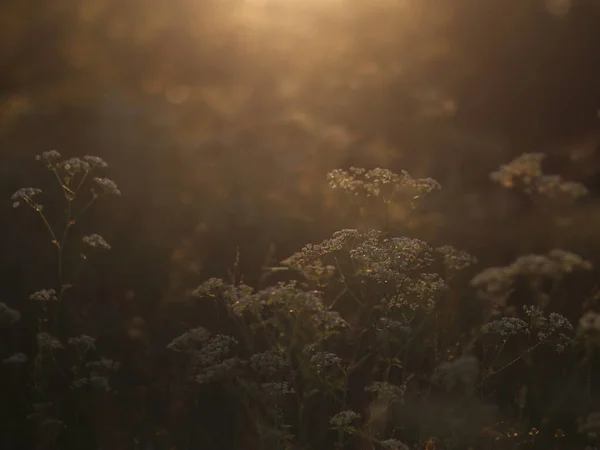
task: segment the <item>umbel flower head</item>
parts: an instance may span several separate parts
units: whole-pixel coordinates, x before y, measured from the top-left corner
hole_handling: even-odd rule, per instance
[[[555,199],[560,197],[573,200],[588,194],[587,188],[582,183],[564,181],[560,175],[543,175],[542,164],[545,155],[542,153],[525,153],[509,162],[490,174],[491,180],[507,188],[512,188],[520,185],[526,193],[537,193]]]
[[[107,178],[101,177],[95,177],[94,180],[103,190],[104,194],[109,195],[115,195],[120,196],[121,192],[115,182]]]
[[[398,174],[394,173],[387,169],[377,168],[369,170],[359,168],[351,167],[348,171],[337,169],[327,174],[327,179],[331,188],[338,189],[355,196],[362,195],[369,197],[382,197],[385,203],[391,202],[395,195],[400,195],[404,194],[410,197],[414,206],[416,200],[429,193],[435,190],[440,190],[441,186],[436,180],[429,178],[418,179],[412,178],[405,170]]]
[[[57,300],[56,291],[53,289],[44,289],[37,291],[30,295],[30,300],[45,302],[48,301],[55,301]]]
[[[330,419],[330,424],[333,429],[343,429],[348,427],[352,425],[353,423],[361,418],[361,415],[351,410],[345,410],[338,413]]]
[[[108,250],[112,248],[106,241],[103,237],[95,233],[84,237],[83,236],[82,240],[86,245],[92,248],[98,248]]]
[[[18,208],[22,202],[34,208],[38,208],[41,206],[34,202],[33,197],[42,193],[42,190],[37,188],[28,187],[26,188],[22,188],[18,190],[11,196],[11,200],[13,200],[12,208]]]

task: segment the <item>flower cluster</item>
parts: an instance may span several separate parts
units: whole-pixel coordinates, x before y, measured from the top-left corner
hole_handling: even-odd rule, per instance
[[[204,368],[221,363],[237,343],[235,339],[230,336],[222,335],[219,334],[213,337],[200,349],[193,352],[193,365],[197,367]]]
[[[492,267],[484,270],[471,280],[471,285],[479,290],[481,296],[497,302],[503,304],[511,292],[514,283],[518,277],[541,278],[559,278],[564,275],[579,270],[591,270],[591,262],[585,260],[579,255],[559,249],[551,250],[547,255],[537,255],[533,254],[521,256],[514,262],[508,266],[502,267]]]
[[[109,195],[115,195],[120,196],[121,192],[115,182],[107,178],[101,177],[95,177],[94,180],[103,190],[104,194]]]
[[[168,349],[179,352],[187,352],[194,351],[203,346],[207,343],[210,337],[210,333],[205,327],[197,327],[197,328],[189,330],[180,336],[174,339],[171,343],[167,345]]]
[[[377,231],[360,232],[355,229],[343,229],[335,232],[331,238],[325,240],[319,244],[309,244],[303,247],[301,251],[282,261],[283,265],[296,270],[305,270],[316,264],[320,263],[320,259],[324,258],[329,255],[344,250],[350,250],[355,244],[365,239],[375,239],[382,234]]]
[[[365,388],[365,391],[373,393],[377,399],[389,403],[397,402],[402,400],[406,391],[406,385],[399,386],[386,382],[382,381],[378,381],[374,382]]]
[[[205,297],[214,297],[218,294],[222,293],[225,287],[225,284],[223,280],[218,278],[211,278],[206,281],[197,287],[192,293],[195,296],[200,298]]]
[[[334,366],[338,366],[342,363],[342,359],[334,353],[328,352],[316,352],[311,358],[310,362],[314,365],[320,370],[328,368]]]
[[[451,271],[459,271],[478,263],[477,258],[462,250],[459,250],[449,245],[445,245],[435,249],[436,252],[442,255],[446,267]]]
[[[111,392],[112,390],[110,386],[110,375],[119,370],[120,366],[120,363],[110,359],[102,357],[100,360],[87,362],[85,366],[89,372],[88,376],[83,377],[79,377],[73,380],[71,384],[71,389],[76,389],[88,386],[95,389],[107,392]]]
[[[378,168],[370,170],[359,168],[351,167],[348,171],[337,169],[327,174],[327,179],[331,188],[336,189],[340,189],[349,194],[357,196],[363,194],[369,197],[376,197],[381,196],[385,202],[391,202],[394,196],[402,193],[410,195],[414,200],[435,190],[441,189],[439,183],[431,178],[417,179],[412,178],[405,170],[398,174],[394,173],[386,169]]]
[[[30,300],[45,302],[48,301],[57,301],[56,291],[53,289],[42,289],[44,290],[37,291],[30,295]]]
[[[442,292],[448,290],[448,287],[444,280],[437,274],[433,273],[426,273],[418,275],[418,278],[411,280],[412,282],[406,285],[405,291],[413,296],[416,301],[415,304],[420,306],[427,310],[431,310],[435,305],[438,298]]]
[[[499,334],[502,336],[509,336],[523,333],[525,334],[529,333],[529,327],[528,323],[519,318],[507,317],[503,317],[502,319],[490,322],[486,324],[482,327],[482,332],[489,334]]]
[[[72,337],[68,339],[68,344],[77,348],[84,352],[88,352],[87,351],[95,348],[96,339],[92,337],[85,335],[81,335],[76,337]]]
[[[204,368],[194,378],[197,383],[202,384],[206,384],[210,383],[234,376],[236,369],[240,366],[241,362],[238,357],[231,357],[220,362]]]
[[[324,340],[344,330],[349,328],[349,324],[341,315],[338,311],[321,311],[312,315],[310,322],[316,329],[322,332],[319,338],[320,340]]]
[[[95,156],[91,156],[87,155],[83,157],[83,160],[88,164],[90,168],[98,168],[102,169],[108,167],[108,165],[102,158]]]
[[[530,193],[535,192],[546,196],[550,198],[560,198],[576,199],[588,194],[588,190],[581,183],[564,181],[559,175],[543,175],[542,162],[545,157],[543,153],[525,153],[506,164],[501,166],[499,170],[495,171],[490,174],[490,178],[494,181],[507,188],[511,188],[519,185],[524,188],[525,192]]]
[[[36,155],[35,160],[38,161],[42,161],[49,165],[53,164],[55,161],[61,158],[61,154],[58,151],[54,150],[49,150],[51,151],[46,151],[44,152],[40,155]]]
[[[11,197],[13,208],[18,208],[22,202],[28,205],[37,210],[41,210],[42,206],[36,203],[32,198],[42,193],[42,190],[37,188],[28,187],[26,188],[22,188],[13,193]]]
[[[361,415],[351,410],[345,410],[338,413],[330,419],[330,424],[333,429],[341,430],[346,428],[352,425],[353,423],[361,418]]]
[[[42,354],[51,352],[55,350],[63,349],[64,347],[60,340],[56,337],[46,332],[41,332],[36,335],[39,349]]]
[[[268,376],[272,376],[279,371],[287,366],[287,362],[282,355],[281,349],[277,348],[274,348],[264,352],[253,354],[250,358],[250,367],[261,375]]]
[[[65,171],[71,176],[73,176],[79,173],[85,172],[89,172],[90,168],[89,163],[77,157],[73,157],[66,160],[64,160],[57,164],[57,168],[59,168]]]
[[[433,250],[424,241],[402,237],[398,238],[383,239],[379,233],[372,233],[350,251],[350,256],[360,267],[360,273],[381,282],[393,281],[400,285],[405,279],[406,273],[426,268],[434,262],[432,254]]]
[[[82,240],[86,245],[92,248],[99,248],[109,250],[111,249],[111,246],[107,243],[103,237],[95,233],[84,237],[83,236]]]
[[[285,395],[294,393],[295,392],[288,382],[267,382],[260,384],[260,392],[268,396],[273,397],[280,397]]]
[[[554,336],[557,338],[556,347],[557,352],[562,352],[569,345],[572,339],[563,332],[573,331],[573,326],[567,318],[560,314],[553,312],[546,316],[540,308],[536,306],[524,305],[523,310],[525,314],[530,320],[529,324],[520,318],[514,317],[503,317],[502,319],[490,322],[482,327],[483,332],[489,334],[498,334],[505,337],[521,334],[529,334],[537,331],[537,337],[539,342],[543,342]]]
[[[542,166],[542,162],[545,157],[544,153],[524,153],[508,163],[501,166],[499,170],[492,172],[490,175],[491,180],[500,184],[505,187],[510,188],[514,186],[517,182],[521,182],[527,185],[529,185],[543,175]]]
[[[232,312],[238,316],[242,316],[246,311],[250,311],[256,315],[260,314],[261,304],[259,299],[252,287],[242,284],[236,286],[224,283],[222,279],[211,278],[196,288],[191,294],[200,298],[221,298],[230,309],[231,307]]]

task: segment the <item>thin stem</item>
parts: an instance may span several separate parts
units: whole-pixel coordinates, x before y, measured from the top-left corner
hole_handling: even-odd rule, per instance
[[[60,246],[60,244],[51,226],[43,212],[32,206],[39,214],[43,221],[51,236],[52,240],[52,241],[55,245]]]
[[[525,356],[533,351],[543,343],[546,341],[540,341],[535,344],[527,349],[520,355],[512,360],[508,363],[501,367],[497,370],[491,373],[489,373],[477,384],[473,390],[474,391],[480,388],[491,376],[496,374],[511,366],[520,360]]]

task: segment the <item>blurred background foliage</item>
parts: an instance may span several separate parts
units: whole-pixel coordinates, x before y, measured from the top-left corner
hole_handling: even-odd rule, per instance
[[[0,176],[6,199],[1,216],[3,296],[9,304],[29,295],[48,274],[41,261],[50,260],[53,251],[35,218],[25,218],[11,210],[9,195],[22,186],[46,187],[40,172],[31,169],[32,155],[54,148],[66,156],[96,154],[111,163],[111,175],[123,190],[123,198],[103,206],[84,220],[101,230],[113,246],[113,254],[96,262],[98,277],[90,277],[85,324],[108,338],[108,347],[133,359],[128,374],[142,393],[163,376],[157,365],[164,345],[163,326],[177,327],[179,318],[166,318],[194,286],[207,276],[226,276],[240,250],[240,271],[249,285],[260,282],[262,266],[275,264],[307,243],[319,241],[337,229],[358,226],[354,209],[326,187],[325,173],[350,166],[382,167],[437,179],[444,188],[409,225],[411,234],[437,245],[451,244],[476,254],[484,265],[508,263],[516,254],[562,246],[598,262],[600,139],[600,2],[593,0],[369,0],[174,0],[170,1],[60,0],[44,2],[4,1],[0,5]],[[536,204],[489,182],[488,173],[520,153],[540,151],[548,154],[547,171],[587,184],[593,194],[575,209]],[[403,223],[404,212],[396,209],[391,216],[392,231]],[[147,406],[156,415],[166,414],[159,405]]]

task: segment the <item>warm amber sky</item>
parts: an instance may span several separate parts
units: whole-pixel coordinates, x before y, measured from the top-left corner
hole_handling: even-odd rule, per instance
[[[488,172],[525,150],[549,152],[549,162],[567,176],[594,185],[598,170],[600,86],[600,12],[596,0],[445,0],[322,0],[181,0],[171,1],[61,0],[30,5],[26,2],[7,0],[0,5],[0,135],[4,170],[11,186],[20,187],[31,155],[54,147],[66,155],[98,154],[108,160],[124,191],[123,221],[144,241],[171,250],[177,259],[207,246],[206,259],[226,246],[228,255],[241,241],[251,254],[264,255],[271,239],[289,250],[322,235],[324,230],[356,225],[349,208],[326,188],[325,172],[352,164],[408,170],[416,176],[434,176],[445,186],[434,211],[417,223],[420,232],[439,235],[441,224],[450,239],[488,242],[491,228],[519,210],[488,184]],[[527,228],[516,227],[513,232],[527,234]]]

